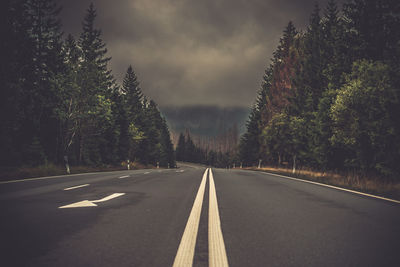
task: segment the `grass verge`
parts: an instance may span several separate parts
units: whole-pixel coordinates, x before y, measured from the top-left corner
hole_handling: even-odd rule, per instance
[[[291,169],[287,168],[267,167],[263,167],[259,169],[255,167],[243,168],[246,169],[256,171],[263,171],[297,178],[321,183],[358,191],[398,200],[400,200],[400,182],[392,181],[378,177],[370,177],[364,176],[354,173],[350,173],[341,174],[330,172],[323,172],[305,169],[296,170],[294,174]]]

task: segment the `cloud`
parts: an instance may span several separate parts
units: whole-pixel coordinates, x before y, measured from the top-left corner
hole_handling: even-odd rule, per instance
[[[110,66],[118,81],[122,79],[128,65],[132,64],[140,79],[144,93],[153,99],[161,106],[175,105],[180,106],[205,104],[223,106],[248,106],[253,103],[265,69],[287,22],[291,19],[298,27],[304,27],[313,8],[314,0],[301,1],[243,0],[124,0],[115,1],[99,0],[94,2],[98,15],[96,25],[101,29],[112,60]],[[62,16],[66,32],[71,32],[76,35],[80,32],[80,23],[90,1],[75,1],[61,0],[64,9]]]

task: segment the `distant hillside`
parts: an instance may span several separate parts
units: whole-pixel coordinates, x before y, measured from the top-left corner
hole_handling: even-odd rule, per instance
[[[176,144],[176,139],[180,132],[185,132],[187,128],[193,137],[202,138],[211,138],[222,134],[230,128],[234,127],[236,123],[239,134],[245,133],[245,123],[248,117],[250,110],[249,108],[239,107],[222,108],[217,106],[186,106],[184,107],[164,107],[160,108],[161,112],[165,117],[169,126],[174,143]]]

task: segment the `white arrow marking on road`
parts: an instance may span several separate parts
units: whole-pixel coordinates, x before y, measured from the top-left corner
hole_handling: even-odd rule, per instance
[[[120,196],[125,195],[125,193],[115,193],[111,195],[110,195],[99,200],[98,200],[90,201],[94,203],[104,202]]]
[[[98,206],[92,202],[88,200],[86,200],[78,202],[63,206],[59,207],[60,209],[65,208],[70,208],[87,207],[91,207]]]
[[[143,174],[149,174],[151,172],[146,172]]]
[[[208,169],[205,171],[200,185],[190,214],[182,237],[176,256],[174,262],[173,267],[185,267],[192,266],[197,235],[202,206],[204,195]]]
[[[75,189],[88,186],[91,184],[84,184],[82,185],[75,186],[73,187],[65,188],[64,191],[72,190]]]
[[[119,177],[119,179],[127,178],[131,176],[128,175],[123,176]]]
[[[60,208],[69,208],[88,207],[93,207],[98,205],[94,203],[104,202],[120,196],[125,195],[125,193],[115,193],[113,194],[98,200],[92,200],[94,201],[86,200],[59,207]]]

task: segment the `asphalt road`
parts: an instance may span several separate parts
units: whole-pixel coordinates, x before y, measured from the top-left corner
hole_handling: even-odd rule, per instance
[[[183,255],[188,255],[189,247],[184,244],[184,240],[194,239],[193,266],[206,266],[211,265],[213,255],[226,256],[229,266],[400,266],[400,204],[385,201],[321,186],[287,179],[260,172],[236,170],[212,169],[214,184],[204,166],[181,165],[179,169],[155,169],[88,174],[0,184],[0,266],[171,266],[178,261],[178,248],[182,247]],[[204,192],[199,188],[204,179]]]

